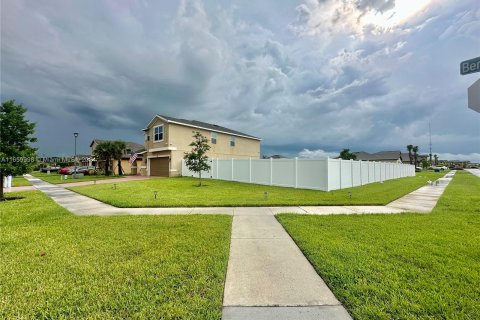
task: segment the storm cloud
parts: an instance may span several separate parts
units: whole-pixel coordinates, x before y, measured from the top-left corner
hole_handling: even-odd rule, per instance
[[[358,151],[403,150],[407,144],[419,145],[421,152],[428,152],[428,125],[431,124],[434,153],[452,157],[477,159],[480,148],[480,115],[466,108],[466,88],[476,80],[475,76],[459,76],[458,64],[462,61],[479,55],[480,11],[475,1],[426,1],[418,11],[393,23],[393,17],[400,17],[401,1],[332,1],[264,1],[260,3],[201,1],[48,1],[2,0],[1,17],[1,100],[14,99],[29,108],[29,117],[37,123],[38,144],[41,154],[70,154],[74,131],[80,132],[80,150],[86,154],[91,138],[122,139],[141,143],[143,138],[141,130],[156,113],[215,123],[262,138],[262,154],[281,154],[295,156],[331,155],[344,148]]]

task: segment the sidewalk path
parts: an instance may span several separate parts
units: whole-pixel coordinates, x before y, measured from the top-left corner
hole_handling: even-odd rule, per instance
[[[465,170],[478,177],[480,177],[480,169],[465,169]]]
[[[5,193],[10,192],[15,192],[30,191],[35,190],[35,187],[33,186],[19,186],[17,187],[7,188],[3,188],[3,192]]]
[[[224,294],[223,320],[257,320],[295,320],[352,319],[348,313],[326,285],[279,222],[275,219],[274,215],[283,212],[305,214],[350,214],[418,212],[427,212],[431,211],[455,173],[451,172],[431,185],[425,186],[385,206],[318,206],[284,207],[242,207],[182,208],[117,208],[66,189],[61,186],[49,184],[31,176],[26,176],[33,186],[49,196],[60,205],[77,215],[166,214],[224,214],[233,215],[232,238]]]

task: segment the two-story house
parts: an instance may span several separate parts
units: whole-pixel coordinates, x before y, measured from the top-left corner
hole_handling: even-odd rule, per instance
[[[213,124],[192,120],[179,119],[161,115],[156,115],[143,130],[144,132],[144,144],[145,148],[143,170],[141,173],[151,176],[163,176],[165,177],[181,175],[182,161],[184,154],[192,149],[189,145],[193,140],[193,132],[197,131],[208,138],[211,149],[207,154],[209,158],[228,159],[234,158],[237,159],[260,159],[260,143],[261,139],[247,134]]]

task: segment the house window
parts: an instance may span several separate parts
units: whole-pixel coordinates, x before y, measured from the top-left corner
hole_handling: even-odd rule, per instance
[[[158,126],[154,127],[154,142],[158,142],[163,141],[164,132],[163,129],[163,125]]]
[[[147,134],[145,134],[144,140],[146,141],[150,141],[150,136]]]
[[[217,133],[215,132],[211,132],[211,144],[217,144]]]
[[[230,136],[230,147],[234,147],[235,145],[235,137],[234,136]]]

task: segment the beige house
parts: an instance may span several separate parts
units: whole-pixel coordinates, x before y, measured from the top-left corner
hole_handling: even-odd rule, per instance
[[[253,136],[220,126],[199,121],[179,119],[160,115],[156,115],[144,129],[145,148],[144,161],[140,173],[151,176],[181,176],[182,162],[185,152],[192,151],[189,145],[193,140],[193,132],[197,131],[208,138],[211,149],[207,154],[209,158],[228,159],[246,159],[251,158],[256,159],[260,159],[260,143],[261,139]]]
[[[143,145],[133,142],[126,142],[126,147],[121,158],[121,162],[122,174],[133,175],[140,174],[140,167],[143,163],[143,155],[145,152]],[[119,175],[119,168],[117,159],[110,163],[110,169],[115,175]],[[98,143],[106,141],[106,140],[93,139],[90,145],[92,157],[93,159],[93,153],[98,144]],[[105,161],[101,160],[96,162],[96,167],[103,169],[105,168]],[[137,153],[137,158],[130,164],[130,157],[132,153]]]

